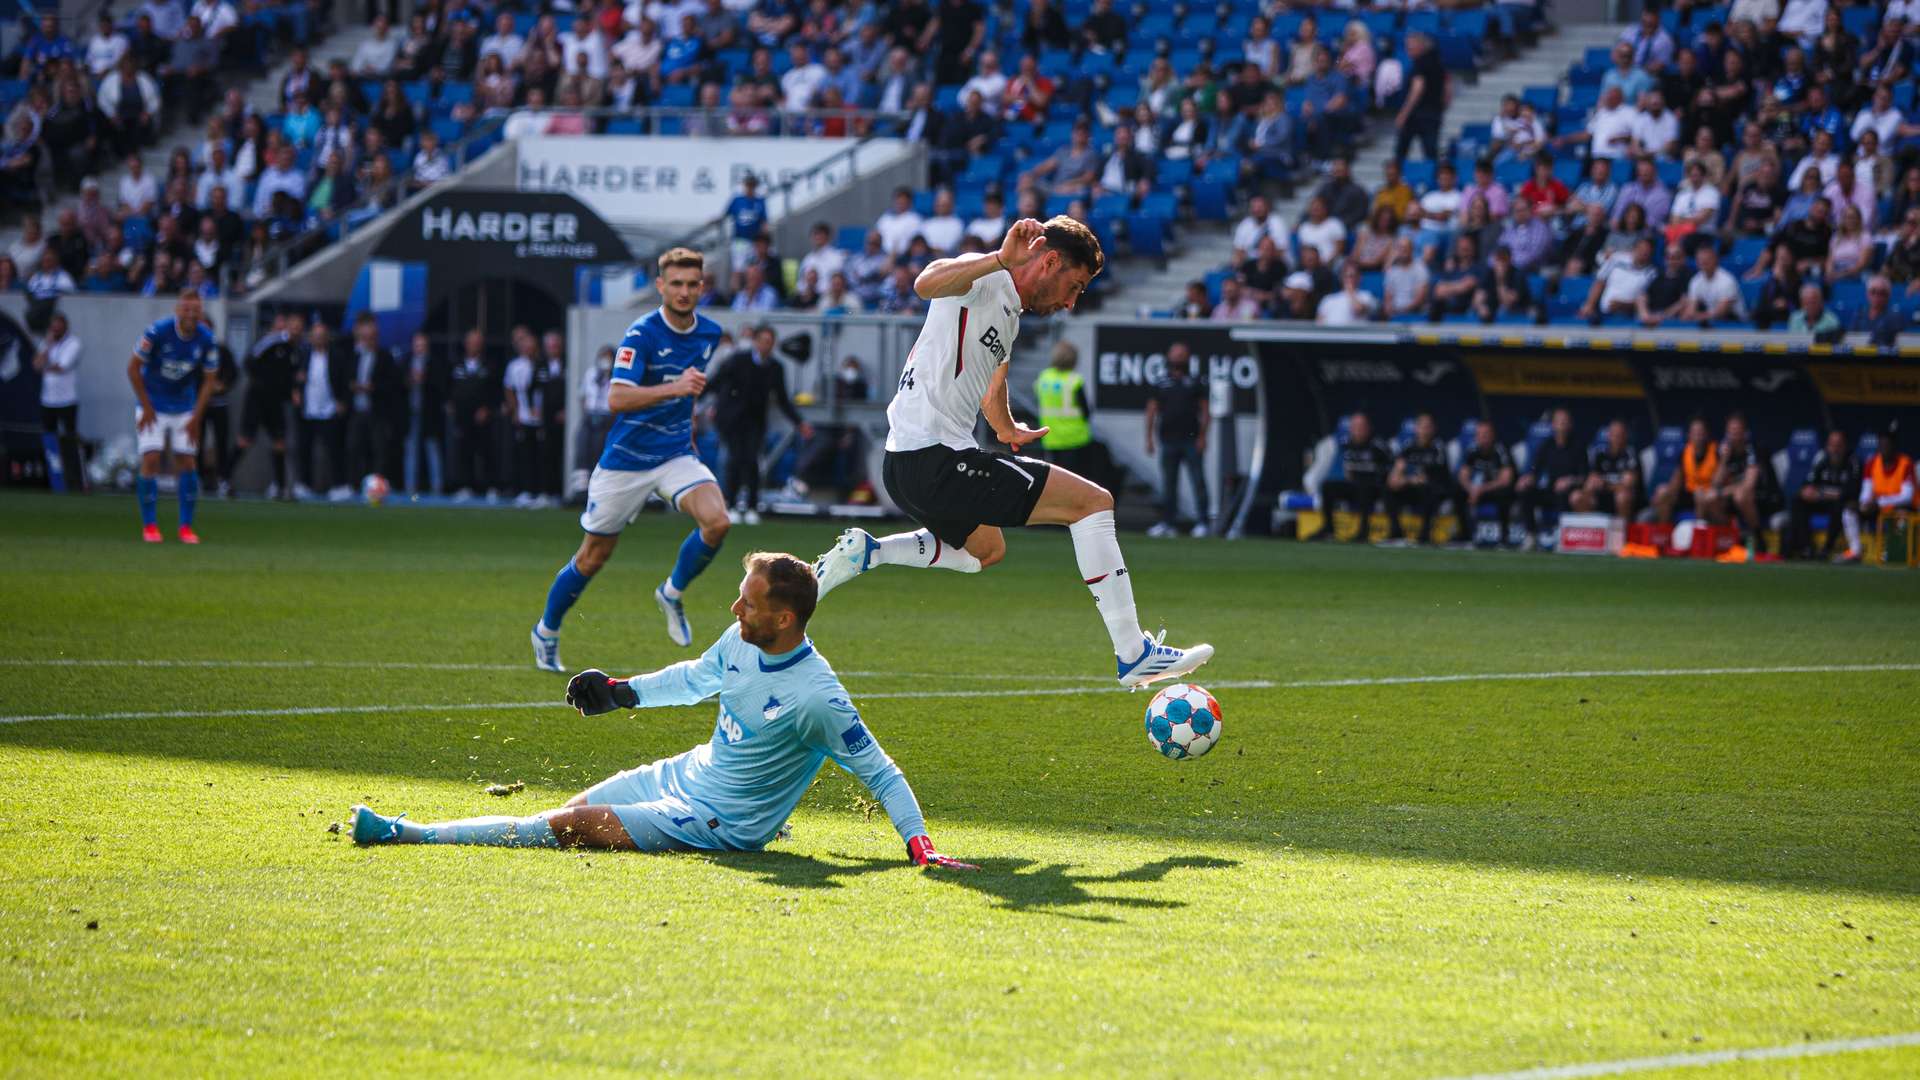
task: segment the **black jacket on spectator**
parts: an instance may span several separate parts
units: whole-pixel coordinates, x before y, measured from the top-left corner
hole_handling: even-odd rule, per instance
[[[303,366],[308,353],[306,343],[291,341],[283,335],[275,335],[272,340],[258,344],[244,364],[248,396],[265,407],[279,407],[289,400],[293,382],[293,373],[296,362]]]
[[[717,425],[724,429],[766,429],[768,407],[770,399],[793,424],[798,425],[801,419],[788,394],[783,364],[775,355],[757,363],[750,348],[737,351],[709,377],[704,394],[713,400]]]
[[[1370,198],[1366,190],[1351,179],[1342,182],[1329,179],[1314,192],[1314,197],[1325,199],[1330,213],[1344,222],[1351,231],[1366,217],[1370,204]]]

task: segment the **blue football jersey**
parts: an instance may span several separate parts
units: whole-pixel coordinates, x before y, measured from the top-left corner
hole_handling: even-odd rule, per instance
[[[142,363],[142,381],[156,413],[191,413],[197,401],[202,378],[217,372],[219,364],[218,352],[210,328],[203,323],[195,327],[191,335],[183,339],[177,331],[175,317],[170,316],[156,321],[145,331],[135,350]]]
[[[710,829],[732,848],[757,849],[773,838],[813,781],[823,763],[830,758],[858,779],[883,806],[903,841],[926,832],[921,810],[904,776],[866,726],[832,668],[809,641],[786,656],[770,656],[741,639],[736,622],[700,657],[630,680],[642,707],[693,704],[718,695],[719,711],[711,741],[658,764],[661,789],[694,804],[709,820]]]
[[[610,382],[649,387],[670,381],[689,368],[705,371],[715,352],[723,332],[719,324],[696,312],[694,327],[685,333],[672,328],[659,309],[631,324],[616,354]],[[672,459],[693,453],[692,436],[693,397],[677,397],[642,411],[616,414],[598,467],[605,469],[636,471],[652,469]]]

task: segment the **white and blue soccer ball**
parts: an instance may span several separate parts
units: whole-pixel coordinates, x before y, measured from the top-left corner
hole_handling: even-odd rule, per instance
[[[1157,751],[1166,757],[1177,760],[1203,756],[1217,744],[1222,735],[1222,714],[1216,699],[1205,688],[1189,683],[1177,683],[1160,690],[1148,705],[1145,714],[1145,728],[1148,739]]]

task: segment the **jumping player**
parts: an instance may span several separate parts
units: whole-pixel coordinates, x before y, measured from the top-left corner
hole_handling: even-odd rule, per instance
[[[201,428],[220,362],[211,329],[203,320],[200,294],[185,290],[177,299],[174,317],[158,319],[144,332],[128,362],[128,376],[138,403],[136,411],[137,446],[141,459],[137,490],[145,543],[162,543],[162,535],[157,522],[158,476],[170,451],[178,486],[179,510],[178,538],[187,545],[201,542],[192,527],[199,489],[197,462]]]
[[[822,595],[877,565],[935,567],[975,574],[1005,556],[1002,526],[1066,525],[1072,537],[1078,566],[1111,636],[1120,684],[1131,689],[1190,672],[1212,657],[1210,644],[1179,650],[1141,632],[1129,577],[1118,546],[1111,493],[1068,470],[1028,457],[978,448],[971,432],[982,414],[999,440],[1016,452],[1048,432],[1018,424],[1010,412],[1007,387],[1008,361],[1023,311],[1045,316],[1072,307],[1104,263],[1099,242],[1085,225],[1062,214],[1045,223],[1026,218],[1013,224],[997,253],[966,254],[929,263],[915,281],[915,292],[931,303],[927,320],[909,356],[891,405],[883,477],[889,495],[922,529],[876,539],[859,528],[850,529],[814,564]]]
[[[560,623],[615,548],[620,532],[638,516],[649,495],[657,494],[671,506],[691,516],[696,525],[682,543],[670,576],[653,592],[674,645],[690,646],[693,635],[681,601],[682,593],[715,556],[730,526],[725,503],[711,471],[695,457],[692,442],[693,401],[706,386],[705,370],[722,336],[721,326],[695,311],[703,290],[703,256],[692,249],[674,248],[659,256],[657,284],[663,307],[631,324],[614,356],[608,402],[614,417],[602,456],[589,478],[588,501],[580,520],[585,536],[576,554],[559,572],[550,589],[543,615],[530,632],[535,664],[541,669],[564,674],[558,651]]]
[[[570,681],[566,700],[585,716],[625,709],[694,704],[718,695],[719,715],[710,741],[682,754],[617,774],[569,800],[564,807],[520,819],[496,816],[425,825],[382,816],[361,805],[353,810],[353,838],[357,844],[430,843],[525,847],[586,847],[622,850],[758,850],[774,839],[828,757],[859,779],[886,809],[914,864],[976,869],[938,854],[928,836],[919,806],[905,778],[865,725],[833,670],[804,633],[817,599],[816,583],[807,564],[789,554],[753,553],[743,560],[746,570],[733,611],[737,621],[699,658],[624,681],[590,669]]]

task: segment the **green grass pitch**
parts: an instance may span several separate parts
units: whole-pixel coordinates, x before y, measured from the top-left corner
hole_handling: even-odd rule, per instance
[[[693,746],[712,732],[710,706],[581,719],[559,704],[564,680],[531,669],[526,634],[578,530],[566,514],[205,504],[200,548],[140,545],[132,500],[1,495],[0,508],[0,1075],[598,1074],[764,1076],[1447,1076],[1920,1032],[1920,575],[1864,569],[1726,566],[1124,538],[1144,623],[1220,649],[1200,678],[1223,702],[1225,739],[1208,758],[1176,764],[1152,753],[1139,720],[1147,698],[1114,689],[1108,646],[1061,529],[1013,534],[1008,561],[979,577],[884,568],[827,599],[811,630],[917,792],[942,851],[985,865],[973,876],[911,869],[892,828],[851,779],[829,766],[794,815],[795,837],[763,853],[644,855],[452,848],[358,849],[328,829],[357,800],[422,819],[543,809],[616,770]],[[669,645],[651,599],[685,520],[646,515],[566,623],[568,665],[643,672],[692,654]],[[757,547],[818,553],[837,526],[784,523],[737,531],[689,600],[698,646],[724,629],[741,554]],[[1660,1072],[1662,1076],[1916,1076],[1920,1045]],[[1533,680],[1377,681],[1486,673],[1562,673]],[[1643,674],[1715,668],[1802,668],[1742,674]]]

